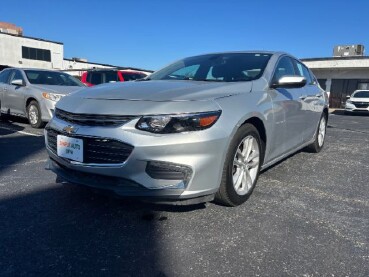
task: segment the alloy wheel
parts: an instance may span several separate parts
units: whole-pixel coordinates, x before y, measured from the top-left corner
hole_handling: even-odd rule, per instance
[[[258,143],[256,139],[252,136],[247,136],[242,140],[237,149],[235,156],[234,156],[232,173],[233,181],[233,186],[235,190],[238,195],[244,195],[248,193],[252,188],[254,183],[257,176],[260,160],[260,151]]]
[[[30,123],[33,125],[37,124],[37,123],[39,119],[39,113],[37,107],[33,105],[32,104],[29,108],[29,113],[28,111],[29,119]]]
[[[318,135],[318,143],[319,147],[323,147],[322,146],[324,142],[326,131],[326,120],[324,116],[321,119],[319,126]]]

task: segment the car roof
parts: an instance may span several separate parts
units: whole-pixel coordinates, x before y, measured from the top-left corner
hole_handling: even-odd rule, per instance
[[[39,71],[52,72],[63,72],[59,70],[48,69],[34,68],[24,68],[12,67],[10,68],[3,69],[6,70],[11,69],[26,70],[35,70]]]

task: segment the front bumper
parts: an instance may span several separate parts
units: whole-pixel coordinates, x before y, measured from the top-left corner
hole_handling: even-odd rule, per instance
[[[40,106],[42,118],[42,121],[46,122],[50,121],[53,116],[55,108],[56,102],[46,99],[41,99],[44,100],[40,102]]]
[[[111,191],[121,196],[138,197],[148,198],[154,201],[182,201],[189,199],[195,199],[191,203],[210,201],[219,187],[228,141],[228,137],[223,130],[214,125],[212,128],[202,131],[179,134],[158,135],[140,131],[135,128],[138,118],[120,127],[102,127],[78,126],[78,137],[97,137],[114,139],[133,146],[133,150],[127,159],[122,164],[88,164],[78,163],[59,157],[52,148],[48,146],[47,133],[48,128],[62,133],[63,128],[70,125],[54,117],[49,123],[45,130],[47,150],[50,157],[47,167],[61,177],[69,182]],[[178,174],[164,174],[160,171],[149,171],[147,166],[151,163],[159,167],[163,165],[172,165],[187,173],[182,179],[177,178]],[[162,180],[160,176],[165,176]]]
[[[356,106],[354,105],[356,104],[350,103],[346,103],[345,106],[345,111],[350,112],[365,112],[363,113],[369,112],[369,103],[368,106],[364,108],[360,108]]]

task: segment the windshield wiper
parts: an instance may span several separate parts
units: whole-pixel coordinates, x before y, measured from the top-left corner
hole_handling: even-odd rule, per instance
[[[214,82],[227,82],[223,80],[209,79],[193,79],[193,81],[199,81]]]
[[[141,79],[137,79],[134,81],[149,81],[153,79],[148,78],[143,78]]]

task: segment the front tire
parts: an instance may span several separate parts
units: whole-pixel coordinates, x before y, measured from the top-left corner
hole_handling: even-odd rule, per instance
[[[259,174],[264,154],[264,143],[261,139],[258,130],[251,124],[248,123],[241,126],[236,133],[233,138],[227,153],[222,175],[221,183],[218,192],[216,193],[215,200],[219,203],[229,206],[237,206],[245,202],[251,194],[256,184]]]
[[[326,135],[327,121],[327,115],[324,113],[323,113],[319,122],[319,123],[318,127],[316,131],[315,138],[314,142],[308,146],[307,146],[306,150],[309,152],[314,153],[319,153],[322,149],[324,145]]]
[[[34,101],[31,101],[27,107],[27,115],[30,125],[34,128],[41,128],[43,125],[44,124],[41,118],[41,111],[38,102],[33,100]]]

